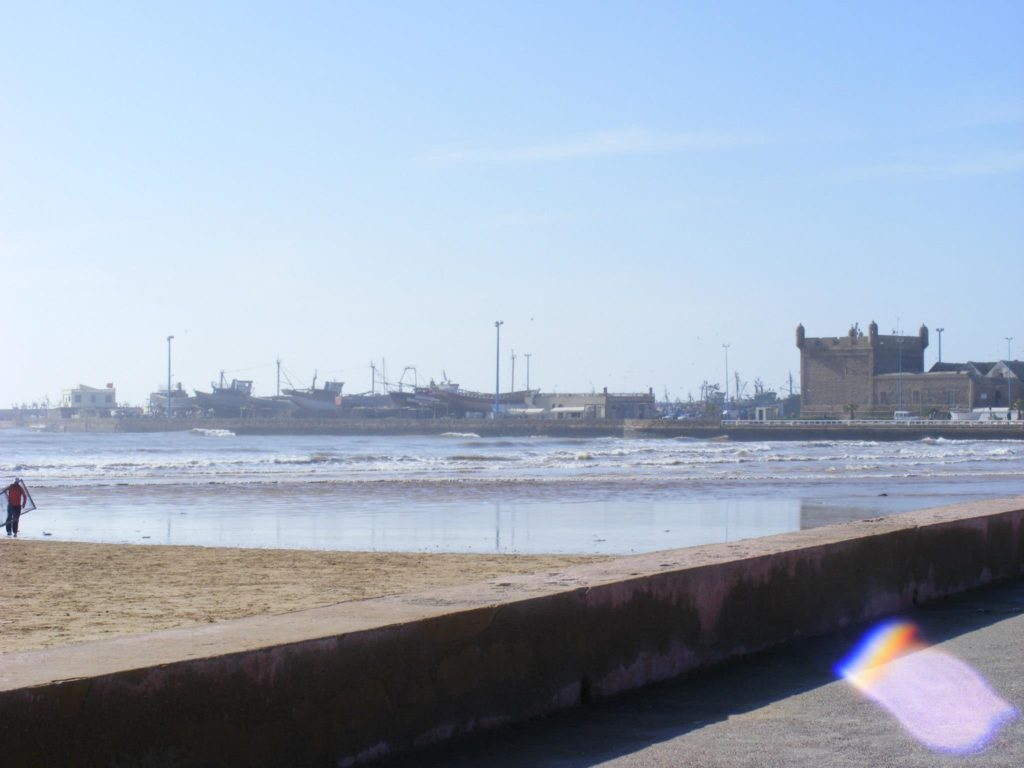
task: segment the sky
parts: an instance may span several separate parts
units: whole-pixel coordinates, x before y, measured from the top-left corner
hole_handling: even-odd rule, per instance
[[[7,310],[0,325],[0,406],[51,400],[71,386],[116,384],[119,403],[140,404],[167,380],[169,334],[173,382],[204,391],[218,377],[254,379],[257,394],[275,394],[278,358],[288,386],[342,379],[349,394],[371,389],[371,360],[391,381],[445,377],[469,389],[494,391],[497,358],[502,389],[526,384],[548,392],[648,391],[684,400],[738,372],[748,394],[756,381],[783,392],[800,374],[794,327],[803,322],[809,336],[842,336],[854,322],[914,334],[922,323],[933,329],[926,365],[937,359],[937,327],[942,327],[943,361],[993,360],[1024,356],[1024,45],[1024,4],[1017,2],[707,3],[685,2],[269,2],[61,3],[0,1],[0,256]]]

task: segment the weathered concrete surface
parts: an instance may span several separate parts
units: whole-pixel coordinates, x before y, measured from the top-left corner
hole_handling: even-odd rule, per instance
[[[347,765],[444,739],[453,734],[515,720],[670,677],[708,663],[843,626],[1024,572],[1024,502],[1024,498],[961,505],[735,543],[642,555],[550,573],[516,577],[469,586],[49,650],[6,655],[0,668],[0,718],[6,724],[3,751],[10,764],[153,765]]]
[[[476,734],[386,762],[387,768],[684,768],[969,768],[1021,768],[1024,764],[1024,720],[1019,715],[996,732],[991,740],[969,755],[940,753],[919,742],[887,711],[865,697],[834,671],[837,663],[857,648],[872,624],[862,624],[822,636],[794,642],[617,697],[509,727]],[[1020,653],[1024,627],[1024,579],[1017,579],[926,604],[899,614],[918,628],[921,642],[963,661],[981,675],[1002,699],[1024,710],[1024,654]],[[970,697],[941,696],[941,686],[933,688],[935,709],[946,712],[972,707]]]

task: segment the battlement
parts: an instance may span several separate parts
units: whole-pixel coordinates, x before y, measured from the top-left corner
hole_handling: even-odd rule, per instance
[[[796,345],[801,351],[801,407],[808,412],[819,412],[825,415],[838,414],[851,407],[868,411],[877,405],[875,393],[875,377],[887,374],[907,374],[924,373],[924,352],[930,342],[928,328],[922,324],[917,335],[879,334],[877,322],[871,321],[866,335],[855,323],[844,336],[826,337],[808,337],[802,324],[796,329]]]

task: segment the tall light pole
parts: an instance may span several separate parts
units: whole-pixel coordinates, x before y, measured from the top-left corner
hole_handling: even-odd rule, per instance
[[[530,388],[530,363],[531,353],[525,353],[524,356],[526,359],[526,388],[529,392]]]
[[[173,334],[168,336],[167,335],[168,355],[167,382],[167,415],[168,419],[172,418],[172,402],[171,398],[172,394],[171,388],[172,388],[171,352],[171,343],[174,338]]]
[[[504,321],[495,321],[494,326],[496,330],[496,385],[494,411],[494,418],[497,418],[500,410],[500,328]]]
[[[515,369],[516,355],[514,351],[515,350],[511,350],[511,385],[510,392],[515,392]]]
[[[725,351],[725,401],[726,407],[728,406],[729,396],[729,381],[728,358],[728,350],[731,344],[723,343],[722,346]]]
[[[936,328],[938,336],[938,362],[941,363],[942,361],[942,334],[945,328]]]
[[[1011,358],[1011,343],[1014,337],[1005,337],[1007,342],[1007,366],[1008,370],[1007,379],[1008,388],[1007,403],[1007,422],[1012,419],[1013,402],[1012,395],[1012,370],[1009,365]]]

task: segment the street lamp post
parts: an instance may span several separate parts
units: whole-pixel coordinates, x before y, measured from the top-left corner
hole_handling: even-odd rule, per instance
[[[725,402],[726,408],[728,407],[729,397],[729,380],[728,357],[728,350],[731,344],[723,343],[722,346],[725,351]]]
[[[171,343],[174,338],[173,334],[168,336],[167,335],[168,355],[167,382],[167,415],[168,419],[172,418],[172,380],[171,357]]]
[[[513,349],[510,353],[511,361],[511,383],[510,392],[515,392],[515,369],[516,355]]]
[[[938,362],[941,363],[942,361],[942,334],[945,329],[940,327],[936,329],[938,336]]]
[[[1014,337],[1005,337],[1007,344],[1007,383],[1008,387],[1007,404],[1007,422],[1012,419],[1013,402],[1012,395],[1012,369],[1010,369],[1011,351],[1011,343]]]
[[[494,418],[497,418],[500,410],[500,328],[504,321],[495,321],[494,326],[496,330],[496,385],[494,411]]]
[[[530,391],[530,363],[531,353],[525,353],[524,356],[526,359],[526,389]]]

